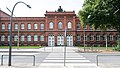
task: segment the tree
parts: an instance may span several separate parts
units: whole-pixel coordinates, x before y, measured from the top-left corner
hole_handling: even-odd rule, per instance
[[[105,29],[109,28],[107,29],[111,28],[116,29],[119,33],[120,31],[120,9],[119,11],[120,7],[120,0],[85,0],[83,5],[83,9],[79,11],[78,16],[79,14],[80,20],[81,20],[83,24],[87,24],[86,23],[90,25],[94,25],[95,29],[99,28],[103,30],[107,30]]]

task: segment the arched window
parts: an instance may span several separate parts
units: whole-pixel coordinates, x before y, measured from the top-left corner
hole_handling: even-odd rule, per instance
[[[72,27],[72,23],[70,22],[68,22],[68,28],[71,29]]]
[[[53,29],[53,22],[50,22],[49,24],[49,28],[52,29]]]
[[[58,25],[58,29],[62,29],[62,22],[59,22]]]

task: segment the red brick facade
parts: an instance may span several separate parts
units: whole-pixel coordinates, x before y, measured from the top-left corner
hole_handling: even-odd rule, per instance
[[[104,41],[103,39],[103,35],[107,35],[107,40],[108,45],[116,45],[117,37],[120,34],[114,30],[109,30],[105,31],[97,30],[91,30],[89,25],[86,26],[86,30],[84,32],[84,30],[81,25],[82,25],[79,19],[76,15],[74,11],[65,11],[61,12],[55,11],[46,11],[45,17],[15,17],[13,18],[12,27],[12,45],[17,45],[18,42],[14,40],[16,34],[18,37],[18,30],[19,29],[19,44],[22,45],[46,45],[51,46],[64,45],[65,41],[64,40],[65,28],[68,28],[66,29],[67,35],[67,46],[81,45],[85,44],[84,43],[88,45],[105,45],[106,43],[105,39]],[[9,15],[6,13],[0,10],[0,45],[8,45],[9,43],[8,39],[9,31],[9,27],[8,25],[10,21]],[[85,43],[84,40],[83,39],[84,37],[85,34],[87,37]],[[25,40],[21,41],[21,36],[24,35],[24,39]],[[17,30],[16,28],[15,30],[15,24],[18,24],[18,28]],[[31,29],[28,29],[28,24],[31,24]],[[24,24],[24,29],[21,28],[21,24]],[[97,35],[99,35],[99,40],[96,40]],[[28,41],[28,35],[30,35],[30,41]],[[52,22],[52,26],[50,26],[50,22]],[[62,26],[58,26],[60,25],[59,23],[60,21]],[[35,42],[34,38],[38,39]],[[92,37],[91,41],[90,38],[90,37]],[[40,25],[43,24],[43,26]],[[37,27],[36,28],[36,29],[33,28]],[[36,27],[35,25],[36,23]]]

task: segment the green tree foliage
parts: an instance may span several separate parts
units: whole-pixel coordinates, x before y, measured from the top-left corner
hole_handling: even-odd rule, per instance
[[[120,9],[119,11],[120,7],[120,0],[84,0],[84,2],[82,10],[80,10],[78,14],[80,18],[82,23],[85,24],[86,24],[86,23],[90,25],[94,25],[95,29],[99,28],[103,30],[108,29],[106,28],[111,28],[115,29],[120,32]]]

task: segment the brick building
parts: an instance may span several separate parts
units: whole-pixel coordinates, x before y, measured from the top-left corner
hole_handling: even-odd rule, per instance
[[[18,42],[20,45],[40,45],[57,46],[61,46],[65,44],[65,40],[64,36],[65,34],[65,30],[66,28],[67,40],[67,46],[82,45],[85,43],[87,45],[100,45],[102,46],[106,44],[106,38],[107,36],[107,41],[108,45],[116,45],[116,41],[119,39],[117,38],[119,34],[116,30],[112,30],[102,31],[98,29],[97,30],[93,30],[92,26],[86,25],[82,29],[82,25],[80,21],[80,20],[75,13],[75,11],[63,11],[60,6],[60,9],[59,7],[58,11],[46,11],[45,16],[46,17],[13,17],[12,28],[12,45],[17,45]],[[0,11],[0,45],[9,45],[10,37],[9,33],[10,25],[10,15],[9,15],[1,10]],[[85,42],[84,40],[85,38]],[[18,41],[19,39],[19,42]]]

